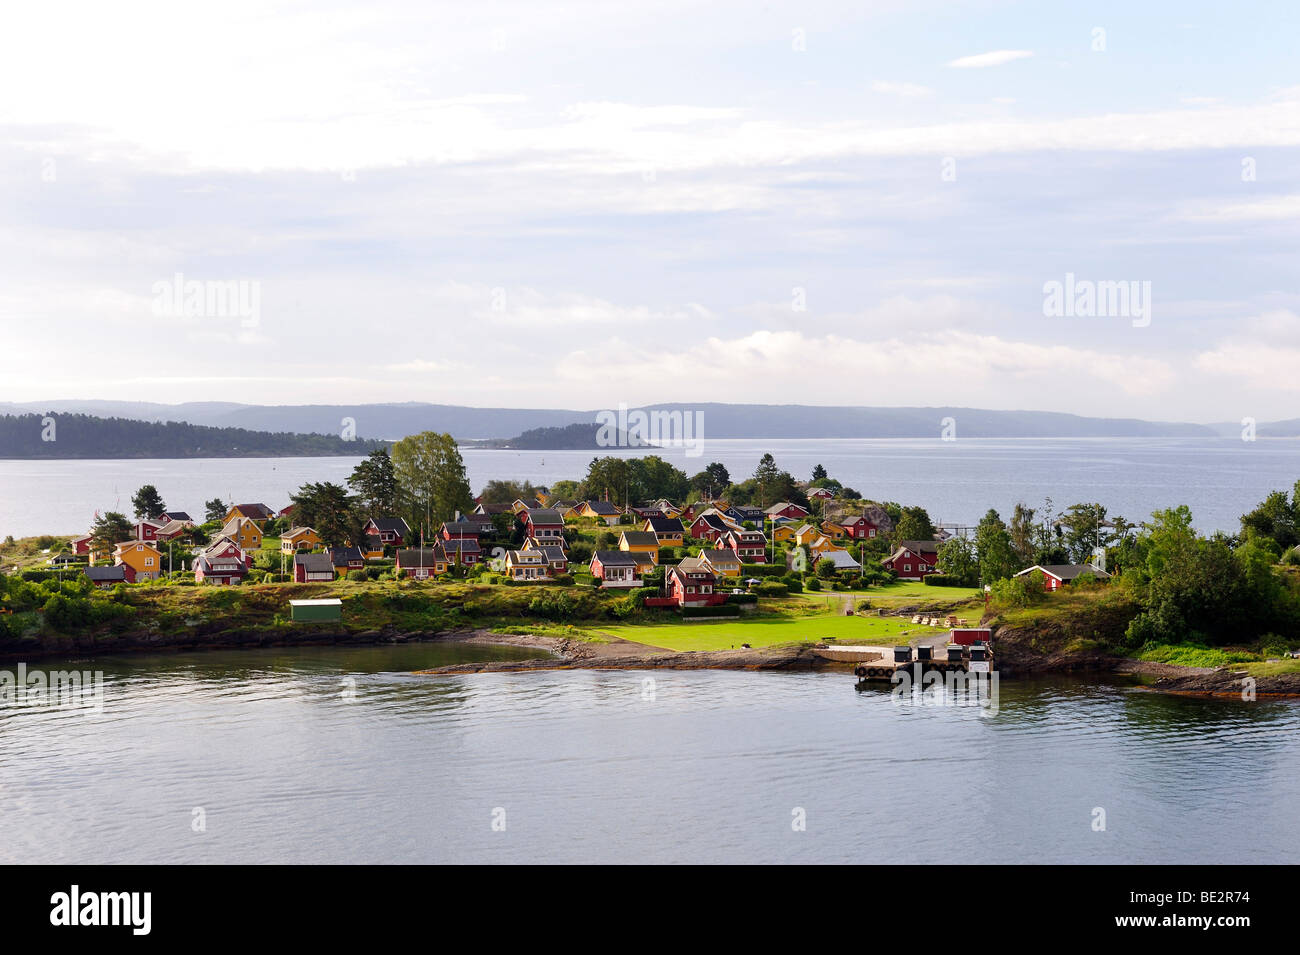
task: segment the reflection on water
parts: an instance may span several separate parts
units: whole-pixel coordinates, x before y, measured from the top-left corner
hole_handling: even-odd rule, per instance
[[[644,672],[562,672],[429,678],[408,671],[462,659],[529,655],[527,651],[429,644],[403,647],[245,651],[91,661],[108,680],[103,715],[38,708],[0,712],[0,862],[816,861],[1129,862],[1300,861],[1300,704],[1285,702],[1234,703],[1160,696],[1125,685],[1064,680],[1002,681],[997,715],[981,715],[978,707],[896,704],[888,691],[858,693],[844,673],[655,672],[649,693]],[[206,832],[190,828],[195,808],[204,809]],[[806,812],[806,832],[791,829],[794,810]],[[506,830],[492,831],[493,811],[505,810]],[[1106,831],[1092,829],[1097,808],[1105,810]]]

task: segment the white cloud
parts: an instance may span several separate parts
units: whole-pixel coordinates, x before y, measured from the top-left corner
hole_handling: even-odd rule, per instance
[[[1198,203],[1185,209],[1178,217],[1187,221],[1218,222],[1277,220],[1293,222],[1300,218],[1300,195],[1283,195],[1235,202]]]
[[[899,96],[907,98],[915,98],[931,96],[934,92],[930,88],[917,84],[907,82],[885,81],[874,81],[871,88],[874,92]]]
[[[1034,55],[1032,51],[1024,50],[998,50],[985,53],[963,57],[951,61],[946,65],[951,68],[983,68],[1001,65],[1020,59],[1030,58]]]

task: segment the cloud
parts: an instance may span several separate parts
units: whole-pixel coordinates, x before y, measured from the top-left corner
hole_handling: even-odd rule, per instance
[[[1288,310],[1276,310],[1249,317],[1241,322],[1237,333],[1220,341],[1216,346],[1194,356],[1193,367],[1214,376],[1237,379],[1238,384],[1248,389],[1300,391],[1300,376],[1295,375],[1295,369],[1300,366],[1300,316]]]
[[[872,92],[894,95],[907,98],[914,98],[927,97],[933,95],[933,90],[927,87],[913,83],[889,81],[876,81],[872,83]]]
[[[1280,220],[1294,222],[1300,218],[1300,193],[1236,202],[1198,203],[1179,214],[1178,218],[1187,221],[1218,222]]]
[[[947,67],[964,69],[971,68],[983,68],[1002,65],[1016,60],[1034,57],[1033,51],[1025,50],[998,50],[985,53],[958,58],[948,62]]]

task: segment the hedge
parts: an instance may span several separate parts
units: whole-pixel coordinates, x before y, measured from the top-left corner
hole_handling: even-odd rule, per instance
[[[928,586],[961,587],[969,588],[975,586],[954,576],[939,574],[932,574],[923,578],[924,584]]]
[[[787,573],[787,568],[782,564],[769,564],[765,563],[757,564],[746,563],[742,565],[742,577],[756,577],[781,576]]]
[[[727,594],[727,604],[746,605],[758,604],[758,595],[751,593],[743,593],[741,594]]]
[[[681,613],[684,618],[697,617],[738,617],[741,613],[741,606],[729,603],[721,605],[708,607],[681,607]]]

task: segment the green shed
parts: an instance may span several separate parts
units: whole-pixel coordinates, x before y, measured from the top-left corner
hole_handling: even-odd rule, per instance
[[[289,601],[291,609],[291,619],[295,622],[337,622],[341,621],[342,604],[339,598],[325,599],[293,600]]]

